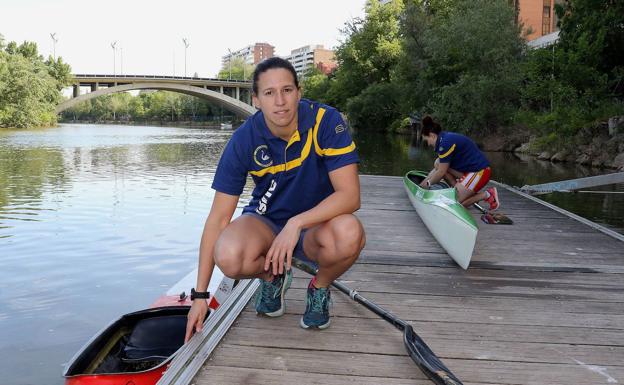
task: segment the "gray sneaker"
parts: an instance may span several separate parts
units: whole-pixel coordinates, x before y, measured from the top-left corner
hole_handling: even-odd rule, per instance
[[[286,292],[290,286],[292,281],[292,268],[284,274],[276,276],[271,282],[262,280],[259,292],[256,297],[255,307],[257,314],[265,315],[271,317],[277,317],[283,315],[285,311],[285,304],[284,297]]]

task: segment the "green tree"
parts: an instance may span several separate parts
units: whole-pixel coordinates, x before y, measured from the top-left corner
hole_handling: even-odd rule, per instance
[[[556,8],[557,14],[560,19],[560,47],[566,54],[565,63],[567,68],[564,69],[566,78],[580,93],[605,85],[605,91],[620,97],[624,96],[624,2],[617,0],[594,1],[590,0],[567,0],[562,4],[558,4]]]
[[[46,126],[56,124],[55,106],[60,99],[60,95],[57,89],[57,82],[48,73],[44,65],[20,54],[3,54],[0,58],[0,126],[22,128]]]
[[[37,45],[32,42],[25,42],[18,46],[15,42],[10,42],[5,46],[4,39],[0,34],[0,48],[5,50],[0,52],[0,127],[12,127],[21,128],[47,126],[54,125],[57,119],[55,109],[61,98],[60,90],[69,82],[71,68],[61,60],[44,62],[42,56],[38,54]]]
[[[317,68],[312,67],[306,71],[301,81],[301,85],[304,97],[309,99],[331,104],[331,100],[328,100],[329,96],[329,90],[331,86],[331,79]]]
[[[435,114],[450,129],[466,132],[490,132],[497,127],[510,121],[519,103],[519,87],[522,79],[519,66],[524,48],[524,44],[520,36],[520,28],[515,22],[515,11],[506,0],[455,0],[450,5],[437,13],[408,6],[408,12],[414,13],[405,17],[406,46],[413,48],[406,53],[412,57],[408,60],[417,64],[420,73],[413,87],[427,97],[422,110]],[[409,23],[427,21],[426,30]],[[415,38],[413,31],[420,32]]]
[[[57,82],[57,89],[60,91],[71,84],[72,77],[70,64],[64,63],[63,58],[59,56],[56,60],[49,56],[45,63],[48,69],[49,75],[53,77]]]
[[[255,66],[247,63],[241,57],[236,57],[231,60],[231,64],[230,62],[223,63],[223,65],[216,78],[222,79],[245,80],[250,80],[252,76]]]
[[[382,5],[377,1],[368,0],[366,4],[366,19],[357,18],[347,22],[342,32],[347,36],[346,40],[336,49],[336,56],[339,66],[329,93],[329,97],[337,107],[350,113],[347,108],[349,99],[358,95],[368,86],[378,83],[387,83],[391,81],[393,70],[402,53],[401,43],[399,33],[399,17],[403,9],[403,0],[394,0],[388,4]]]
[[[397,118],[399,93],[395,83],[384,82],[371,85],[358,95],[349,99],[347,105],[347,109],[350,123],[357,127],[361,128],[379,130],[387,129],[389,122],[394,122]]]

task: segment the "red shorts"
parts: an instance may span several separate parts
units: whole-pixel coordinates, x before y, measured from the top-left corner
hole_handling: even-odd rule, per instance
[[[462,184],[465,187],[469,190],[476,192],[478,192],[488,183],[490,179],[491,171],[490,167],[486,168],[476,172],[470,172],[464,173],[458,183]]]

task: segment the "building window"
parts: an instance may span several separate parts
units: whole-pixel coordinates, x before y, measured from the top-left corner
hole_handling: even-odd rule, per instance
[[[550,33],[551,32],[550,28],[551,24],[551,17],[550,13],[551,9],[550,6],[544,6],[543,9],[542,33],[542,35],[545,35]]]

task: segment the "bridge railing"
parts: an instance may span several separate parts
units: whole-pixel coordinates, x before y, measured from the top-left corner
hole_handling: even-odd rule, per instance
[[[121,75],[99,74],[73,74],[72,76],[75,78],[113,78],[136,79],[171,79],[180,80],[203,81],[210,81],[227,82],[240,83],[247,84],[252,82],[247,80],[231,79],[207,78],[198,77],[178,76],[156,75]]]

